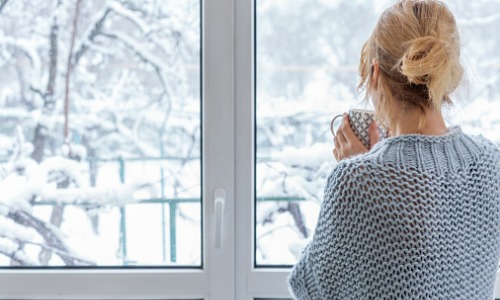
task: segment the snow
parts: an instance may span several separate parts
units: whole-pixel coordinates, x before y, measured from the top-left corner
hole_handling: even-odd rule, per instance
[[[28,241],[32,240],[35,236],[34,230],[32,228],[28,228],[20,225],[16,223],[12,220],[7,218],[4,216],[0,216],[0,228],[2,228],[0,236],[14,240]]]
[[[0,36],[0,48],[4,45],[10,45],[18,48],[25,53],[28,57],[30,61],[31,65],[30,67],[34,70],[39,70],[42,65],[40,57],[36,49],[43,41],[36,39],[28,39],[16,38],[5,36]]]
[[[8,176],[3,178],[0,182],[0,195],[2,195],[2,203],[12,208],[27,211],[31,211],[32,208],[30,202],[33,196],[33,191],[27,182],[25,177],[13,173]]]
[[[5,253],[10,254],[17,259],[25,263],[30,266],[36,266],[40,264],[35,260],[34,260],[23,252],[24,251],[18,251],[18,245],[10,240],[2,237],[0,237],[0,253]]]
[[[117,250],[119,246],[117,235],[119,232],[119,223],[120,225],[119,210],[116,208],[110,208],[106,211],[102,211],[93,215],[99,218],[98,234],[95,234],[91,220],[88,213],[92,214],[92,211],[85,211],[73,206],[67,206],[65,213],[67,220],[62,226],[61,231],[68,245],[88,260],[93,261],[98,265],[120,265],[121,261],[117,255]]]
[[[133,198],[133,193],[136,188],[135,186],[127,185],[120,185],[114,188],[70,188],[62,189],[46,188],[39,194],[44,201],[51,201],[62,204],[70,204],[75,205],[82,204],[89,205],[93,204],[100,205],[111,205],[121,207],[137,201]]]
[[[84,185],[84,182],[82,178],[82,165],[76,161],[62,157],[54,156],[46,159],[40,164],[40,170],[47,176],[59,176],[56,174],[60,173],[64,174],[64,176],[69,178],[76,186],[80,187]]]
[[[154,66],[166,71],[171,69],[165,65],[163,60],[151,53],[134,39],[130,36],[126,34],[116,31],[107,31],[106,33],[115,37],[129,47],[143,59]]]
[[[0,216],[7,216],[7,215],[9,212],[9,208],[7,206],[1,205],[0,206]]]
[[[18,245],[13,242],[9,239],[1,237],[0,238],[0,252],[12,253],[16,251],[18,249]]]
[[[123,7],[119,2],[115,1],[109,1],[105,4],[115,12],[130,20],[136,25],[140,28],[143,34],[146,35],[150,32],[149,26],[138,16],[133,12]]]
[[[306,167],[311,166],[319,166],[325,162],[332,161],[331,152],[332,148],[331,145],[321,143],[317,143],[307,147],[303,147],[299,148],[291,146],[286,147],[278,153],[273,153],[270,158],[274,161],[279,161],[284,162],[292,166]]]

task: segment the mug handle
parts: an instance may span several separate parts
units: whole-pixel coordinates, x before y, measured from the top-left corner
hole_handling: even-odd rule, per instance
[[[334,137],[336,136],[335,133],[333,126],[334,126],[334,123],[338,118],[343,116],[343,114],[338,114],[340,115],[335,116],[332,120],[330,124],[330,129],[333,136]]]

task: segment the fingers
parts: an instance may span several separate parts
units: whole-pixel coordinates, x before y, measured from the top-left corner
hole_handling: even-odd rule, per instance
[[[339,143],[342,144],[342,145],[347,143],[347,140],[342,129],[342,125],[343,126],[342,124],[337,131],[335,135],[335,140],[338,140]]]
[[[334,144],[336,149],[341,149],[341,145],[339,141],[338,137],[337,135],[334,139]]]
[[[339,156],[337,148],[334,148],[333,150],[333,154],[336,161],[339,161]]]
[[[339,161],[352,156],[368,152],[368,150],[357,137],[352,129],[350,125],[349,118],[348,114],[344,114],[341,125],[337,130],[333,140],[335,147],[333,150],[333,154],[336,160]]]
[[[359,140],[352,129],[349,120],[349,115],[347,114],[345,114],[343,118],[342,123],[339,129],[340,129],[343,134],[344,138],[348,143],[352,143],[355,141],[359,141]]]
[[[337,161],[339,161],[341,149],[341,147],[340,143],[338,139],[339,135],[338,134],[333,138],[334,144],[334,146],[333,153],[336,160]]]
[[[377,143],[380,141],[380,136],[377,124],[375,123],[377,122],[372,122],[372,123],[369,128],[369,135],[370,145],[370,149]]]

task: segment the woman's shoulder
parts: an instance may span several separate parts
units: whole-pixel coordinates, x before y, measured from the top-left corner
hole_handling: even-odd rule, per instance
[[[477,160],[476,158],[477,163],[484,164],[489,164],[500,168],[500,149],[499,145],[488,138],[480,134],[481,135],[465,135],[469,141],[469,143],[474,145],[476,150],[477,156]]]
[[[382,172],[384,168],[373,156],[363,154],[344,159],[338,162],[333,168],[328,177],[327,184],[332,185],[336,183],[355,182],[365,177],[373,175],[379,171]]]
[[[483,150],[494,153],[500,154],[500,150],[499,146],[489,139],[482,135],[470,135],[469,138],[479,145]]]

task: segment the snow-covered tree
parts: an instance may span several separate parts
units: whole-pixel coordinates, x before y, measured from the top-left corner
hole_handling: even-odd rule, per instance
[[[175,181],[175,176],[187,172],[195,173],[199,178],[200,108],[200,15],[199,1],[118,1],[67,1],[55,0],[50,1],[2,1],[0,5],[0,68],[2,75],[0,86],[0,139],[1,143],[0,206],[0,254],[10,258],[13,265],[92,265],[98,263],[91,258],[85,259],[67,243],[61,228],[69,205],[75,205],[87,214],[97,233],[98,227],[99,211],[122,206],[137,199],[135,195],[145,189],[151,194],[159,194],[160,178],[126,184],[118,181],[113,187],[99,186],[120,178],[118,171],[111,175],[99,169],[99,162],[129,159],[178,157],[165,170],[170,197],[192,196],[200,198],[199,184]],[[53,203],[42,213],[37,207],[43,203]]]

